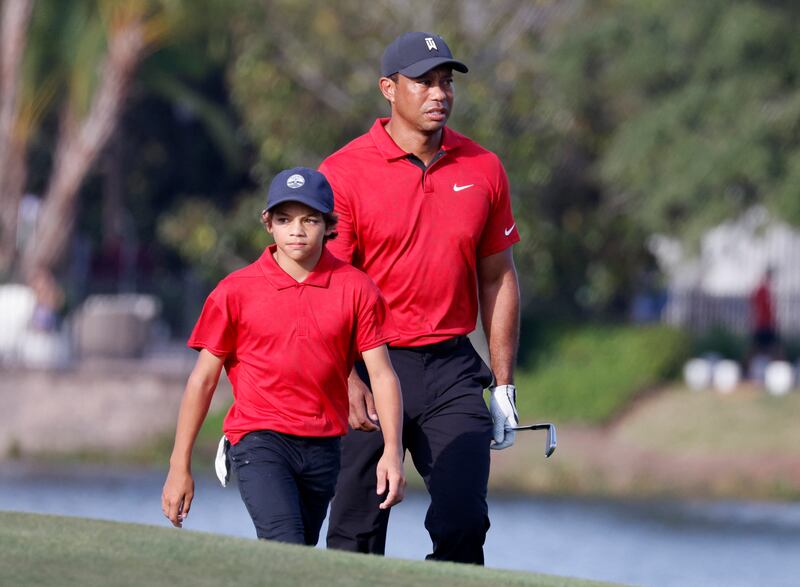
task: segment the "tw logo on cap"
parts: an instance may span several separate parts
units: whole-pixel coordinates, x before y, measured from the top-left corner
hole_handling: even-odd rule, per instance
[[[289,188],[296,189],[301,187],[305,184],[305,180],[303,176],[299,174],[292,174],[287,180],[286,184]]]
[[[434,40],[432,37],[426,37],[425,39],[426,45],[429,51],[434,51],[434,50],[438,51],[438,49]]]

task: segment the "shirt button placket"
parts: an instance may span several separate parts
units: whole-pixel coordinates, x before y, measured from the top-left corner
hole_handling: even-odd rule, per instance
[[[298,318],[297,327],[297,336],[301,338],[306,338],[308,335],[308,322],[305,309],[304,297],[303,294],[305,290],[302,283],[296,285],[297,291],[297,314]]]

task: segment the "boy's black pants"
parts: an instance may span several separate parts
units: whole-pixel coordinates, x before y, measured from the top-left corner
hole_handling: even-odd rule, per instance
[[[403,441],[432,498],[424,523],[433,543],[433,551],[425,558],[483,565],[483,546],[489,522],[486,498],[489,472],[489,448],[492,431],[492,420],[483,398],[483,391],[492,381],[491,373],[465,336],[420,348],[390,348],[390,357],[402,387],[404,406]],[[351,431],[342,440],[342,466],[331,510],[327,540],[328,548],[375,554],[384,554],[389,511],[377,508],[383,498],[376,495],[376,466],[384,448],[381,432]],[[363,365],[357,365],[360,375],[368,382]]]
[[[230,448],[229,454],[236,472],[241,496],[254,524],[258,538],[298,544],[316,545],[329,503],[334,491],[340,464],[340,437],[317,438],[294,436],[271,431],[257,431],[248,434]]]

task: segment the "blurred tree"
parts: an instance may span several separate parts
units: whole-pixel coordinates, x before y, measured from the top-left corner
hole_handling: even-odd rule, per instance
[[[187,268],[170,255],[157,235],[156,227],[163,212],[184,201],[191,202],[202,196],[216,203],[223,210],[231,209],[237,193],[253,187],[249,177],[249,151],[227,91],[225,73],[229,49],[225,27],[210,25],[149,57],[144,61],[132,86],[126,110],[103,156],[97,173],[90,177],[84,189],[85,205],[80,221],[80,232],[91,240],[95,267],[92,287],[119,289],[126,281],[121,263],[126,249],[137,250],[145,263],[135,271],[134,287],[158,287],[161,282],[178,276]]]
[[[628,0],[526,2],[522,0],[410,2],[344,0],[334,5],[276,0],[239,2],[234,19],[235,58],[231,67],[232,92],[259,153],[256,174],[264,181],[280,168],[299,164],[312,165],[368,128],[373,118],[389,112],[376,88],[380,55],[386,43],[404,30],[439,31],[471,69],[469,76],[457,77],[456,107],[450,125],[498,153],[508,169],[522,241],[515,249],[528,311],[623,312],[639,278],[653,263],[644,243],[655,230],[689,237],[759,201],[791,219],[800,216],[795,177],[800,173],[797,145],[800,99],[797,92],[798,42],[794,30],[798,9],[790,1],[712,0],[699,6],[683,0],[677,5],[661,0],[645,3]],[[259,242],[258,198],[251,198],[253,210],[245,214],[239,207],[225,230],[243,237],[225,238],[206,220],[194,228],[202,234],[218,234],[212,254],[187,251],[187,243],[211,243],[206,238],[181,241],[181,250],[218,276],[255,253],[235,246]],[[191,214],[185,206],[169,222],[187,229],[181,214]]]
[[[800,11],[794,2],[743,0],[712,0],[701,2],[656,0],[649,2],[622,0],[587,3],[572,21],[569,34],[560,38],[550,60],[550,75],[556,80],[565,110],[573,121],[573,138],[590,156],[601,187],[620,214],[629,215],[646,233],[661,232],[696,240],[704,230],[761,202],[781,217],[800,224],[800,37],[797,33]]]
[[[328,4],[252,0],[239,3],[233,24],[236,56],[231,72],[232,92],[260,154],[255,173],[264,181],[280,168],[299,164],[313,165],[367,129],[376,116],[389,114],[377,87],[380,58],[386,43],[405,30],[431,30],[441,33],[470,68],[469,76],[457,77],[456,107],[450,125],[500,154],[511,180],[515,211],[524,241],[515,249],[529,310],[535,302],[561,305],[570,310],[608,308],[625,292],[642,254],[642,240],[624,217],[604,212],[605,202],[585,170],[590,162],[568,135],[571,120],[554,98],[544,75],[546,38],[560,29],[578,4],[573,1],[528,2],[523,0],[414,2],[403,3],[386,0],[367,3],[351,0]],[[204,263],[225,259],[234,264],[255,253],[228,248],[235,242],[260,242],[256,206],[248,214],[236,213],[248,226],[226,228],[236,234],[251,234],[248,238],[229,239],[185,206],[163,225],[217,235],[212,249],[187,250],[187,243],[208,246],[213,241],[165,228],[186,256]],[[209,268],[210,273],[221,274],[234,267]]]
[[[9,0],[3,3],[3,99],[0,103],[0,123],[15,130],[0,141],[0,197],[3,205],[2,234],[0,238],[0,273],[8,274],[14,265],[18,201],[25,188],[27,172],[29,161],[30,140],[43,123],[47,127],[51,117],[57,119],[54,128],[46,128],[50,136],[52,155],[40,168],[47,171],[46,182],[38,175],[29,181],[42,187],[43,201],[37,222],[35,238],[29,238],[16,264],[17,271],[23,275],[37,268],[52,272],[64,255],[74,227],[80,190],[119,121],[136,72],[144,58],[168,42],[173,42],[199,18],[193,12],[199,6],[175,0],[97,0],[90,2],[67,3],[50,0],[31,1]],[[195,101],[196,110],[210,120],[213,114],[200,99]],[[180,94],[180,85],[161,82],[160,90]]]
[[[30,116],[30,109],[25,110],[27,116],[20,114],[24,109],[21,98],[22,64],[28,28],[33,6],[33,0],[7,0],[0,6],[0,275],[7,273],[12,262],[15,248],[17,219],[17,212],[25,181],[25,146],[30,125],[25,122]]]
[[[176,4],[139,1],[114,2],[108,1],[94,4],[70,4],[73,8],[68,16],[74,18],[64,28],[74,52],[64,53],[67,91],[65,101],[60,106],[59,135],[53,158],[53,167],[43,198],[43,204],[37,223],[36,238],[29,240],[22,257],[22,273],[29,273],[38,267],[52,272],[61,258],[71,235],[75,220],[78,195],[83,180],[108,140],[119,118],[136,69],[145,55],[164,39],[177,20]],[[100,64],[99,71],[91,65]]]

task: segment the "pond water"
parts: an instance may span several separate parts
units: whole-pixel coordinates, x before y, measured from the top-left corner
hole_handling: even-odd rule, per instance
[[[779,587],[800,585],[800,503],[593,500],[504,496],[490,499],[491,528],[486,543],[486,564],[490,567],[531,571],[655,587],[695,585],[729,587],[763,585]],[[5,463],[0,470],[0,509],[87,517],[168,526],[159,509],[163,472],[86,467],[46,469]],[[254,531],[235,486],[224,489],[211,477],[198,477],[195,502],[184,528],[243,537],[254,538]],[[425,493],[412,493],[393,510],[386,555],[400,558],[421,559],[429,552],[430,542],[423,525],[427,501]]]

